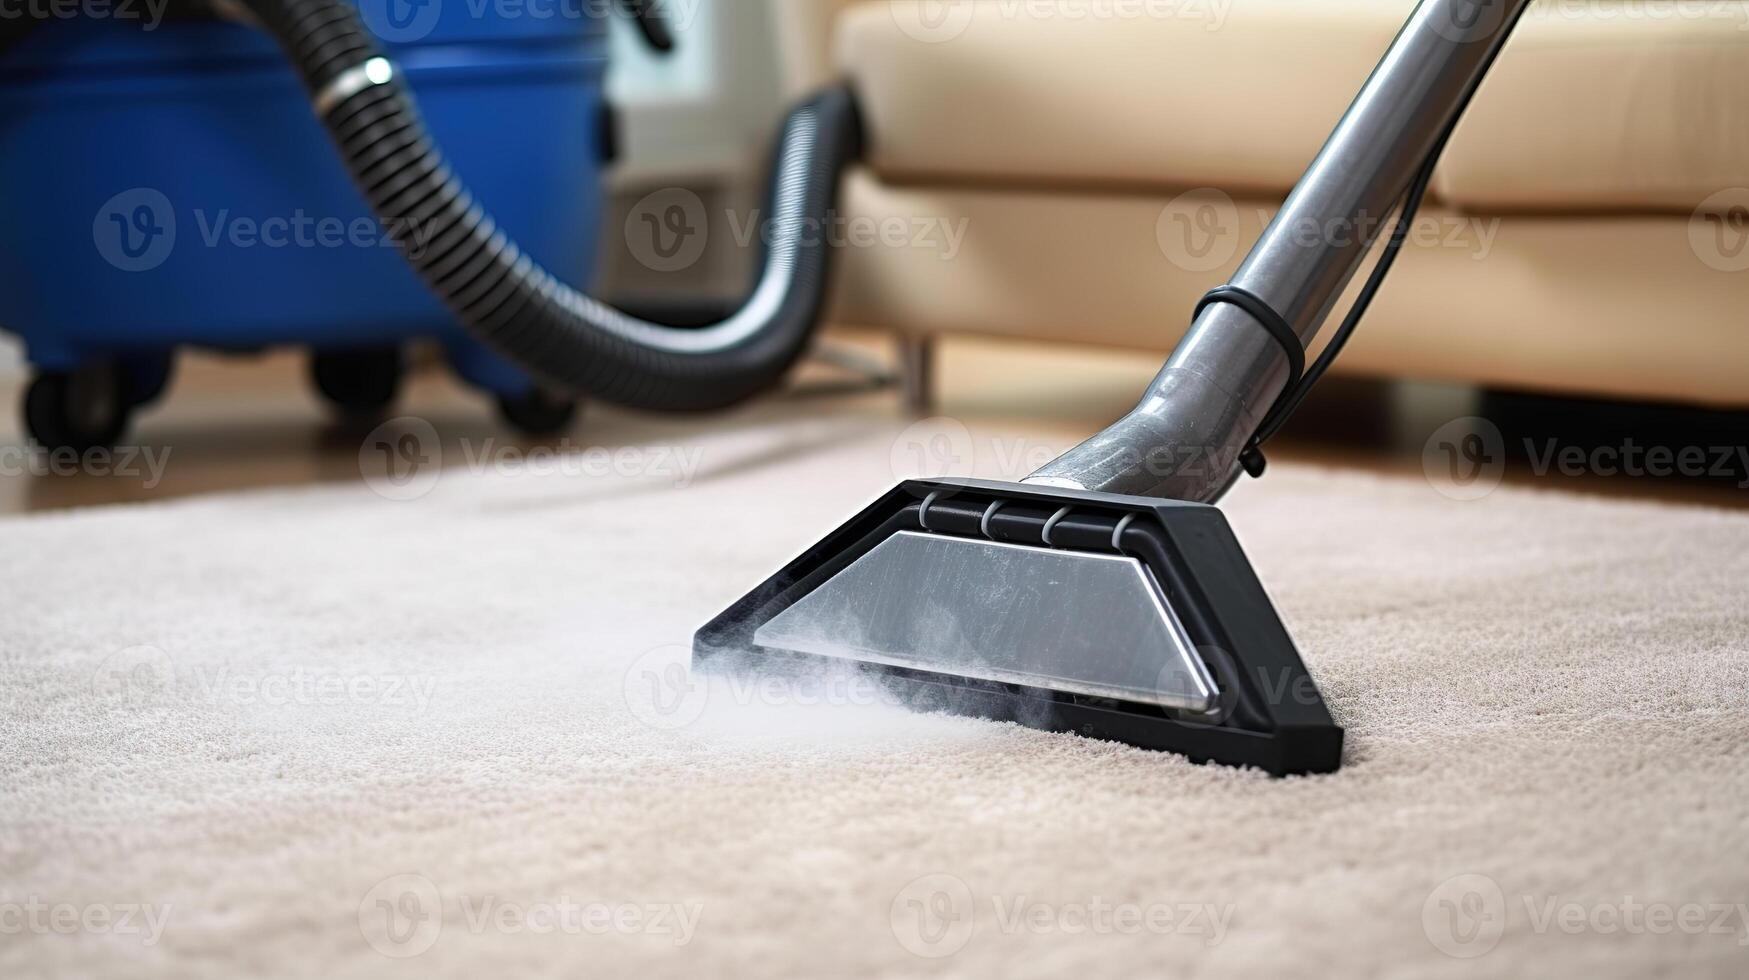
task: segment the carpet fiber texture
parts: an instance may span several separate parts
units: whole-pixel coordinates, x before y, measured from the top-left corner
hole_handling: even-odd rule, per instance
[[[1461,503],[1425,483],[1283,467],[1235,492],[1227,510],[1348,738],[1340,774],[1284,780],[1007,724],[903,712],[858,689],[793,690],[673,684],[675,660],[695,627],[891,483],[907,455],[898,425],[831,416],[743,425],[608,457],[518,460],[480,446],[429,484],[359,484],[7,519],[0,588],[0,976],[887,976],[1741,976],[1749,962],[1749,516],[1507,489]],[[1012,478],[1024,434],[975,437],[976,470]]]

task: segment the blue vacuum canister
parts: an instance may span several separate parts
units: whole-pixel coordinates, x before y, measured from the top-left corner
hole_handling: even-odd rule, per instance
[[[409,267],[406,254],[428,246],[427,229],[383,223],[369,212],[279,46],[255,27],[209,18],[148,20],[144,5],[138,19],[50,21],[0,50],[0,177],[11,190],[0,203],[0,327],[21,337],[36,375],[25,399],[32,438],[49,447],[106,445],[121,437],[132,411],[164,390],[176,349],[185,345],[239,352],[295,343],[311,349],[313,381],[324,396],[351,414],[376,413],[395,397],[407,341],[435,339],[459,377],[496,397],[505,416],[524,431],[551,431],[567,423],[576,409],[572,394],[557,395],[468,336]],[[606,11],[588,0],[563,0],[547,5],[367,0],[362,14],[420,98],[425,122],[479,203],[527,254],[567,282],[586,288],[593,272],[607,134],[602,89],[606,62]]]

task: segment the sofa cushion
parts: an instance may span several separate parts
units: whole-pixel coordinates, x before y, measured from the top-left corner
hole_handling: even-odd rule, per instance
[[[1436,175],[1435,192],[1449,202],[1473,209],[1588,210],[1618,209],[1721,210],[1741,197],[1728,189],[1749,185],[1749,3],[1630,0],[1553,0],[1533,6],[1463,119]]]
[[[1283,192],[1299,177],[1414,5],[1414,0],[933,0],[859,3],[839,17],[838,58],[863,101],[877,171],[885,177],[1005,179],[1033,182],[1204,184]]]
[[[897,0],[854,4],[838,21],[838,61],[863,98],[876,170],[885,179],[1003,181],[1040,185],[1214,186],[1277,195],[1291,188],[1411,12],[1412,0]],[[1717,190],[1749,182],[1749,6],[1743,0],[1552,0],[1531,10],[1453,141],[1435,191],[1462,207],[1690,209]]]
[[[1703,217],[1642,214],[1602,215],[1579,219],[1532,214],[1470,215],[1431,206],[1423,211],[1402,257],[1333,371],[1349,375],[1417,378],[1600,397],[1678,401],[1734,409],[1749,407],[1749,346],[1742,342],[1741,312],[1749,302],[1749,253],[1741,237],[1721,245],[1711,238],[1719,229]],[[988,187],[896,185],[860,169],[846,176],[842,207],[862,227],[905,228],[904,247],[843,248],[831,323],[898,329],[912,334],[969,333],[1171,351],[1202,292],[1227,280],[1275,212],[1273,200],[1230,197],[1219,191],[1088,193]],[[1213,239],[1196,238],[1176,218],[1209,206],[1217,210]],[[1357,284],[1335,306],[1347,310]]]

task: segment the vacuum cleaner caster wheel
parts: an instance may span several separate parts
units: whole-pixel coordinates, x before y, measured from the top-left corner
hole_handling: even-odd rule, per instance
[[[47,450],[68,449],[82,453],[90,449],[111,447],[119,440],[129,424],[133,402],[128,396],[121,373],[113,362],[102,362],[82,367],[72,372],[43,372],[34,379],[27,390],[23,405],[26,424],[31,437]]]
[[[577,399],[552,394],[536,388],[517,396],[499,396],[497,400],[500,413],[507,422],[524,434],[539,436],[552,435],[567,429],[575,418],[580,405]]]
[[[397,396],[404,371],[402,353],[398,347],[319,351],[313,354],[310,364],[311,381],[323,397],[347,416],[366,419],[379,414],[391,405]]]

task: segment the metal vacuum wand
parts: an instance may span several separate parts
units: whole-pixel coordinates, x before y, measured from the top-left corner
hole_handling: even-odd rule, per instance
[[[1423,0],[1230,283],[1273,309],[1303,346],[1309,346],[1371,247],[1382,218],[1392,210],[1461,111],[1530,0]],[[1134,410],[1025,479],[1028,484],[1205,502],[1218,500],[1242,472],[1239,459],[1281,393],[1295,381],[1285,344],[1257,316],[1229,301],[1206,305]]]

